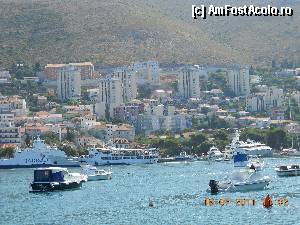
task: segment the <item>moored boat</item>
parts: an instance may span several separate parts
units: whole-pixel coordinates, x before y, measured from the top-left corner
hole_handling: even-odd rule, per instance
[[[82,183],[87,181],[87,176],[83,174],[77,173],[70,173],[67,168],[55,167],[50,167],[46,168],[38,168],[34,170],[34,179],[31,184],[32,191],[35,192],[43,192],[48,191],[63,190],[72,189],[81,187]]]
[[[191,155],[188,155],[185,151],[181,151],[179,156],[175,156],[175,161],[193,161],[194,159],[195,158]]]
[[[85,175],[87,175],[88,179],[88,181],[104,180],[108,180],[112,179],[112,172],[110,171],[106,171],[101,169],[97,169],[97,167],[89,165],[85,165],[87,166],[83,166],[83,170]]]
[[[15,152],[14,157],[9,159],[0,159],[0,169],[23,168],[48,167],[78,167],[80,166],[79,162],[67,156],[64,151],[61,150],[56,147],[52,147],[46,144],[44,140],[42,140],[38,137],[37,139],[33,141],[33,145],[32,148],[28,148],[22,149],[17,148]]]
[[[276,168],[275,169],[276,172],[278,176],[282,177],[287,176],[300,176],[300,166],[298,165],[290,165],[288,166],[280,166]]]
[[[156,149],[132,149],[118,148],[110,147],[96,148],[94,147],[89,149],[89,154],[86,156],[80,158],[80,162],[88,163],[88,164],[96,166],[105,165],[117,165],[146,164],[153,164],[158,162],[159,155]]]
[[[212,146],[208,152],[207,151],[207,156],[208,160],[215,161],[223,161],[224,157],[223,153],[216,147],[214,145],[213,148]]]

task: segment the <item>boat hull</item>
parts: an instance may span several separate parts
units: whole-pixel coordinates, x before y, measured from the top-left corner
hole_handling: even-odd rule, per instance
[[[124,165],[141,164],[154,164],[158,162],[158,158],[154,158],[156,159],[132,159],[124,160],[96,160],[98,159],[92,160],[86,160],[87,163],[96,166],[113,165]]]
[[[60,190],[66,190],[79,188],[82,186],[82,182],[77,182],[63,183],[55,184],[49,183],[45,183],[33,182],[35,183],[31,183],[32,192],[48,192]]]
[[[234,184],[227,183],[229,184],[222,184],[219,186],[218,187],[218,192],[245,192],[258,190],[262,190],[266,188],[269,185],[270,181],[271,180],[266,180],[264,181],[252,183],[243,183],[237,184],[239,183],[232,185]],[[206,191],[210,192],[211,190],[209,189]]]
[[[279,171],[277,170],[276,172],[279,177],[283,177],[294,176],[300,176],[300,170],[295,170],[283,171]]]
[[[102,175],[88,176],[88,181],[92,181],[103,180],[108,180],[112,179],[112,175],[110,174],[106,175]]]
[[[39,164],[23,165],[1,165],[0,163],[0,169],[6,169],[23,168],[35,168],[52,167],[80,167],[80,164],[60,165],[62,164]]]

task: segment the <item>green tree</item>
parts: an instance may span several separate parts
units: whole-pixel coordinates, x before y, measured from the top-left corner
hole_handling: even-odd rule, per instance
[[[12,158],[14,154],[15,150],[13,147],[8,147],[4,148],[0,148],[0,157],[8,158]]]
[[[282,147],[286,146],[287,142],[287,135],[285,131],[277,128],[268,130],[266,137],[266,141],[269,146],[275,149],[280,149]]]

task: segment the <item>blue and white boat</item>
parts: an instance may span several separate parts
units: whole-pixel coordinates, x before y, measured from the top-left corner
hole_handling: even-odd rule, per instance
[[[77,173],[71,173],[66,169],[68,168],[54,167],[50,167],[46,168],[38,168],[34,170],[34,179],[31,184],[32,191],[35,192],[51,191],[60,190],[72,189],[81,187],[82,183],[87,181],[87,176],[83,174]]]

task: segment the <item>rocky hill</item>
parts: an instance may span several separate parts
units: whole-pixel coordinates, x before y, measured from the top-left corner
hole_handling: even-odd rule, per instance
[[[293,17],[211,17],[206,20],[193,20],[191,15],[192,9],[192,4],[208,4],[212,3],[216,5],[228,4],[237,5],[249,4],[249,0],[230,1],[220,0],[184,0],[61,0],[0,0],[0,64],[5,66],[17,60],[33,63],[53,63],[88,60],[98,64],[111,64],[115,65],[126,64],[136,60],[158,59],[163,62],[209,63],[213,64],[236,63],[247,63],[255,65],[270,65],[272,59],[282,60],[287,59],[299,62],[300,56],[300,18],[299,14],[300,4],[295,0],[275,0],[271,1],[261,0],[251,0],[253,4],[265,5],[266,4],[292,6],[295,12]]]

